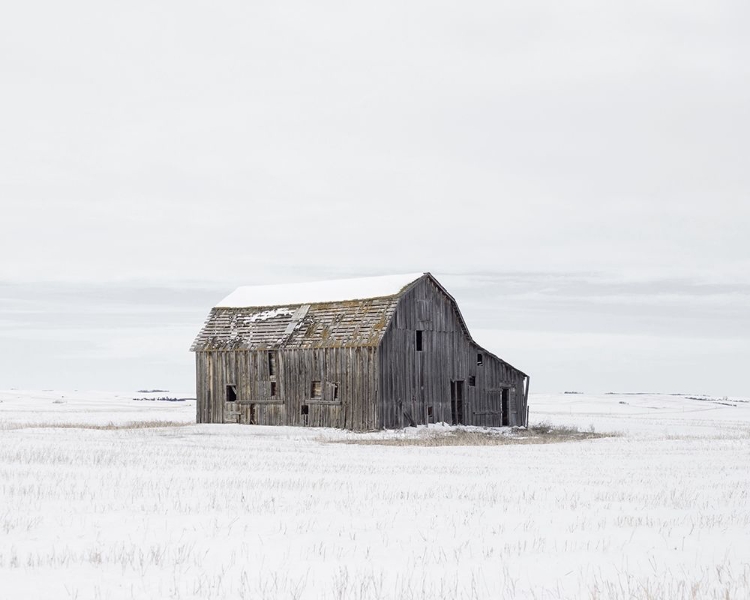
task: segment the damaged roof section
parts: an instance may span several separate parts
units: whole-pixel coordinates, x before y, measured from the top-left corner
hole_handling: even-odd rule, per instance
[[[377,346],[382,338],[398,303],[399,296],[381,298],[271,307],[218,307],[213,308],[204,326],[192,346],[191,351],[224,350],[256,350],[280,348],[299,349],[338,347]]]
[[[411,274],[296,284],[240,287],[214,307],[191,348],[192,351],[222,350],[256,350],[280,348],[299,349],[338,347],[378,346],[393,315],[400,296],[416,282],[429,274],[415,273]]]

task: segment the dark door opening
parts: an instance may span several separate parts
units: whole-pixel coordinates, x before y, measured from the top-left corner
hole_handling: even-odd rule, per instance
[[[251,404],[249,405],[248,416],[248,424],[252,425],[257,424],[256,415],[256,404]]]
[[[502,426],[510,426],[509,403],[509,394],[510,390],[507,388],[503,388],[502,391],[501,412],[502,420],[501,422]]]
[[[463,405],[464,380],[457,380],[455,381],[451,381],[451,421],[452,425],[464,424]]]
[[[225,400],[223,410],[223,419],[224,423],[240,423],[240,411],[237,400],[237,386],[234,384],[227,384],[225,387]]]

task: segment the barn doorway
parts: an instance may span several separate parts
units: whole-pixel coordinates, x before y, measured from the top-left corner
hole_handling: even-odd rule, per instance
[[[454,425],[464,424],[463,398],[464,398],[464,380],[451,380],[451,424]]]
[[[501,419],[502,417],[501,426],[510,426],[509,403],[509,394],[510,390],[507,388],[502,388],[501,413]]]
[[[225,387],[225,392],[223,416],[224,423],[240,423],[240,412],[237,400],[237,386],[234,384],[227,384]]]

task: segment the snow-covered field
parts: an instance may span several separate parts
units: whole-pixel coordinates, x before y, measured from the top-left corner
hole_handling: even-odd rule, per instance
[[[132,401],[149,394],[0,391],[0,598],[62,599],[249,598],[349,599],[598,598],[750,598],[750,402],[746,399],[717,399],[656,395],[531,395],[531,420],[618,433],[616,437],[555,444],[427,447],[342,444],[338,440],[419,437],[425,430],[356,435],[333,430],[193,424],[195,402]],[[124,427],[135,422],[149,427]]]

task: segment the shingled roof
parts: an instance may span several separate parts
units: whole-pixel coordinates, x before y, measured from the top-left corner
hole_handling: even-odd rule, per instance
[[[425,274],[412,274],[285,285],[241,287],[217,304],[211,311],[201,331],[191,347],[190,351],[287,348],[310,348],[376,346],[383,336],[401,295]]]

